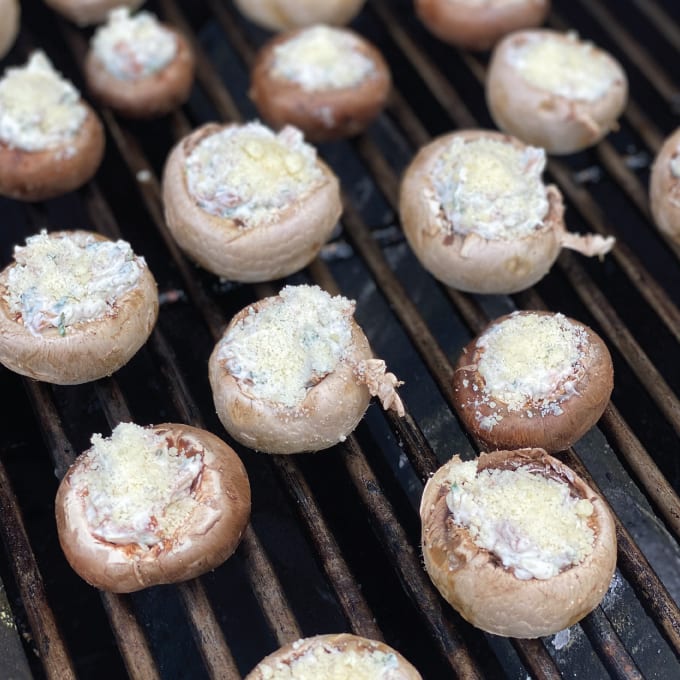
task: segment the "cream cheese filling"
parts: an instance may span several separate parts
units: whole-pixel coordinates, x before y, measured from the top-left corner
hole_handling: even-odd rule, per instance
[[[318,643],[290,662],[280,660],[261,664],[258,668],[262,677],[268,680],[308,680],[312,678],[327,680],[397,680],[403,676],[397,673],[398,660],[395,654],[381,651],[364,649],[359,652],[353,649],[338,649],[327,643]],[[299,641],[292,646],[300,648],[304,641]]]
[[[523,42],[517,41],[512,44],[508,53],[508,60],[529,84],[558,96],[576,100],[595,101],[607,93],[620,77],[620,72],[607,54],[587,41],[582,41],[573,33],[554,35],[538,33],[529,37]]]
[[[493,326],[478,339],[476,346],[479,358],[476,367],[484,382],[483,395],[479,395],[479,402],[495,408],[501,401],[509,411],[525,411],[529,418],[536,412],[541,415],[559,415],[563,413],[560,403],[576,394],[576,385],[583,374],[584,347],[588,341],[586,331],[573,324],[561,314],[548,315],[515,313],[507,319]],[[490,430],[502,417],[499,413],[495,413],[488,424]]]
[[[517,149],[511,144],[491,139],[465,140],[457,136],[437,158],[431,176],[438,203],[435,209],[443,214],[445,230],[465,235],[473,233],[487,239],[514,239],[526,236],[541,228],[549,208],[546,190],[541,178],[546,162],[545,150],[532,147]]]
[[[203,467],[203,450],[195,443],[190,457],[170,444],[165,436],[131,423],[119,423],[108,439],[96,434],[92,436],[92,447],[86,454],[88,463],[80,469],[80,475],[71,481],[78,487],[84,503],[87,521],[93,535],[102,540],[119,545],[135,544],[149,548],[174,535],[196,508],[197,502],[192,493],[192,488],[198,479]]]
[[[301,285],[283,287],[279,297],[257,311],[251,307],[247,315],[230,329],[221,342],[219,357],[225,360],[227,370],[237,381],[241,390],[250,397],[268,401],[287,408],[294,408],[302,402],[310,389],[328,374],[332,373],[350,348],[352,340],[351,320],[355,303],[341,296],[333,297],[316,286]]]
[[[31,152],[40,151],[65,145],[78,133],[87,115],[87,111],[76,88],[59,74],[41,50],[32,53],[25,66],[8,68],[0,83],[0,140],[9,146]]]
[[[518,579],[550,579],[566,569],[583,561],[593,551],[594,533],[587,521],[594,511],[590,500],[573,496],[567,483],[533,473],[523,467],[514,470],[486,469],[478,472],[476,460],[453,466],[449,481],[451,486],[446,498],[446,502],[456,524],[466,528],[476,545],[491,552],[499,558],[505,568],[510,569]]]
[[[246,227],[273,220],[279,212],[318,186],[324,178],[318,163],[315,149],[304,141],[302,133],[291,125],[276,133],[256,121],[245,125],[228,127],[203,139],[191,152],[186,161],[186,177],[189,191],[200,208],[214,215],[231,219]]]
[[[276,78],[295,82],[304,89],[311,92],[321,90],[350,88],[356,86],[375,73],[375,66],[373,61],[357,50],[361,44],[356,37],[344,30],[320,25],[302,31],[299,35],[276,46],[273,51],[274,57],[272,73]]]
[[[101,26],[95,31],[92,41],[92,49],[107,71],[119,79],[132,80],[149,76],[161,70],[173,60],[177,52],[177,41],[175,35],[159,23],[154,14],[143,11],[131,17],[129,7],[119,7],[109,13],[107,23]]]
[[[113,312],[117,301],[124,295],[138,285],[146,264],[144,258],[135,256],[129,243],[122,241],[97,240],[91,235],[51,236],[45,230],[28,238],[25,246],[16,246],[14,253],[15,265],[9,270],[5,300],[11,312],[16,315],[31,333],[38,336],[47,328],[57,328],[63,336],[73,324],[100,319]]]

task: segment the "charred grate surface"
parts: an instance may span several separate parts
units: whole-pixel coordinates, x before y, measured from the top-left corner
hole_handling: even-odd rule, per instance
[[[253,490],[253,519],[236,554],[223,566],[198,580],[123,597],[95,592],[72,573],[59,549],[53,518],[53,498],[59,478],[95,432],[107,432],[121,419],[147,423],[175,420],[203,426],[230,441],[215,415],[207,378],[207,358],[224,325],[243,305],[276,291],[284,282],[255,286],[225,284],[188,262],[173,243],[164,225],[158,183],[169,147],[192,128],[209,120],[248,120],[256,115],[247,95],[249,62],[268,35],[243,19],[229,0],[155,0],[147,7],[188,34],[198,54],[198,79],[185,109],[154,123],[129,123],[99,108],[107,129],[107,158],[93,182],[77,193],[34,206],[0,199],[2,265],[10,261],[13,246],[42,227],[94,229],[127,240],[145,256],[159,284],[162,303],[159,325],[142,351],[112,378],[77,387],[52,387],[0,370],[6,406],[0,445],[1,577],[5,592],[0,601],[0,676],[18,678],[239,678],[278,646],[305,634],[348,631],[389,642],[414,663],[426,678],[675,678],[680,676],[680,459],[677,454],[680,431],[680,250],[662,238],[651,223],[646,191],[650,164],[664,137],[678,125],[680,93],[676,66],[680,51],[680,16],[673,0],[624,0],[614,8],[603,0],[554,1],[549,26],[574,29],[616,54],[631,79],[631,99],[617,132],[589,151],[550,161],[548,173],[565,194],[569,229],[617,235],[620,244],[602,263],[564,254],[545,281],[519,295],[482,297],[461,294],[438,285],[418,264],[401,235],[396,208],[399,176],[417,148],[436,135],[461,127],[492,127],[482,92],[487,56],[463,53],[439,43],[416,21],[410,0],[371,0],[353,25],[381,48],[394,72],[396,87],[389,108],[362,138],[322,146],[320,151],[343,180],[345,209],[340,230],[316,262],[287,282],[312,282],[358,300],[357,316],[376,352],[401,379],[408,416],[401,421],[373,406],[348,442],[322,454],[276,458],[235,446],[247,467]],[[439,597],[421,566],[417,509],[424,479],[455,452],[471,457],[478,448],[457,423],[452,410],[451,367],[463,345],[489,320],[516,308],[548,308],[591,324],[605,339],[614,356],[616,383],[612,401],[597,427],[560,457],[600,488],[617,515],[618,569],[601,607],[565,634],[532,641],[507,640],[475,631]],[[59,19],[39,0],[26,0],[21,37],[1,66],[22,62],[37,45],[84,91],[80,65],[89,34]]]

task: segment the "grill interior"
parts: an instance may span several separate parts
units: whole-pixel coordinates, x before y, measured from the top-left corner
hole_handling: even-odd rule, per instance
[[[409,0],[371,0],[352,25],[383,50],[397,84],[389,108],[366,134],[354,140],[322,145],[319,150],[343,181],[345,205],[341,226],[318,260],[285,283],[313,282],[357,300],[357,316],[375,351],[405,383],[400,391],[409,413],[403,421],[385,414],[374,403],[352,437],[325,453],[280,457],[255,453],[230,441],[215,414],[207,377],[207,359],[226,322],[246,304],[276,291],[284,282],[252,286],[226,283],[191,264],[177,249],[164,226],[158,181],[170,146],[193,127],[210,120],[248,120],[257,115],[247,96],[249,61],[269,35],[243,20],[229,0],[153,0],[145,6],[187,33],[198,55],[198,78],[189,104],[161,121],[133,124],[99,108],[107,129],[107,156],[94,181],[78,192],[41,204],[27,205],[0,198],[2,264],[10,262],[13,246],[42,227],[92,229],[128,240],[146,258],[157,281],[162,303],[158,326],[146,346],[112,378],[76,387],[48,386],[0,369],[0,388],[6,396],[0,444],[0,497],[3,539],[0,560],[0,675],[9,678],[239,678],[282,643],[317,633],[348,631],[385,641],[403,653],[426,678],[675,678],[680,676],[680,458],[677,451],[680,428],[680,250],[658,234],[650,218],[646,189],[650,164],[664,137],[678,125],[680,88],[675,80],[680,46],[680,18],[675,0],[623,0],[614,8],[603,0],[554,1],[549,26],[574,29],[614,53],[628,72],[632,94],[619,130],[590,151],[550,160],[547,175],[564,191],[569,229],[617,235],[619,245],[602,263],[564,252],[550,274],[533,289],[514,296],[467,296],[439,285],[420,267],[404,240],[395,210],[399,176],[421,143],[454,128],[493,127],[483,99],[486,56],[463,53],[434,40],[416,20]],[[452,365],[464,344],[490,320],[515,308],[545,308],[572,316],[592,326],[607,342],[616,366],[613,398],[598,426],[560,458],[600,488],[617,515],[618,569],[602,605],[568,632],[533,641],[508,640],[481,633],[462,620],[438,595],[421,566],[417,509],[424,479],[455,452],[472,457],[476,446],[458,424],[452,410]],[[176,420],[205,427],[233,444],[247,467],[253,491],[252,519],[237,553],[219,569],[195,581],[124,596],[100,593],[83,583],[67,566],[56,537],[52,504],[59,478],[95,432],[108,433],[117,422],[130,419],[142,424]],[[21,63],[38,45],[85,94],[80,66],[89,34],[58,18],[38,0],[24,1],[21,37],[2,65]]]

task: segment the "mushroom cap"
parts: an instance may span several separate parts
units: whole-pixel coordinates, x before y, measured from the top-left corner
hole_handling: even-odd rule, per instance
[[[476,345],[482,335],[511,317],[505,314],[491,323],[464,348],[457,362],[453,380],[456,410],[465,428],[491,449],[517,449],[527,447],[539,447],[551,453],[561,451],[571,446],[596,424],[608,404],[613,388],[613,368],[611,356],[603,340],[589,326],[570,318],[566,319],[573,325],[585,332],[587,341],[583,349],[584,355],[582,359],[584,369],[579,379],[574,383],[571,395],[559,403],[562,414],[544,413],[532,407],[532,416],[528,417],[524,410],[511,410],[495,395],[491,395],[494,406],[479,398],[485,389],[484,380],[478,371],[478,351]],[[514,315],[529,315],[554,316],[552,312],[536,311],[519,311]],[[484,420],[495,415],[501,416],[490,429],[481,425]]]
[[[266,657],[246,676],[245,680],[264,680],[271,677],[270,672],[280,663],[293,667],[298,659],[306,655],[321,652],[327,654],[333,651],[338,653],[361,657],[378,653],[389,658],[390,667],[389,676],[390,680],[422,680],[421,676],[415,668],[398,652],[384,643],[355,635],[345,633],[320,635],[295,641],[280,648]],[[305,674],[305,680],[321,680],[316,674]],[[297,669],[294,678],[301,680],[303,677]]]
[[[575,494],[591,502],[594,511],[588,522],[594,533],[593,549],[581,562],[566,569],[549,579],[519,579],[509,570],[503,567],[493,553],[476,545],[467,529],[454,523],[445,499],[451,485],[447,481],[450,469],[463,461],[456,455],[435,473],[426,484],[421,501],[422,545],[425,567],[431,579],[444,598],[471,624],[487,632],[507,637],[532,638],[553,634],[574,624],[595,608],[601,601],[610,583],[616,564],[616,530],[613,517],[604,500],[573,471],[541,449],[522,449],[515,451],[498,451],[481,454],[478,460],[478,471],[488,468],[515,469],[523,465],[532,471],[569,483]]]
[[[235,4],[244,16],[260,26],[271,31],[280,31],[322,23],[334,25],[346,25],[362,10],[365,0],[307,0],[235,0]]]
[[[79,188],[93,177],[102,161],[105,148],[105,139],[103,127],[96,113],[86,102],[80,101],[81,105],[86,106],[87,114],[77,133],[61,145],[38,151],[29,151],[12,147],[0,140],[0,194],[15,199],[27,201],[41,201],[61,195]]]
[[[158,71],[147,76],[129,80],[120,79],[108,71],[102,62],[90,48],[87,54],[84,66],[85,77],[90,91],[101,102],[123,115],[133,118],[150,118],[162,116],[177,108],[187,100],[194,82],[195,62],[193,53],[185,37],[178,31],[168,26],[164,28],[172,32],[177,42],[177,51],[172,61]]]
[[[120,6],[124,6],[128,7],[133,11],[143,4],[144,0],[45,0],[46,4],[74,23],[80,26],[85,26],[102,23],[106,20],[110,10]]]
[[[192,132],[175,146],[166,161],[162,184],[164,209],[168,228],[180,247],[198,264],[215,274],[231,280],[250,283],[278,279],[300,270],[312,261],[331,234],[342,211],[339,182],[332,170],[321,160],[316,159],[324,177],[318,185],[280,210],[275,219],[245,228],[239,226],[234,220],[213,215],[199,207],[188,189],[185,170],[186,161],[191,152],[204,138],[220,131],[226,126],[209,123]]]
[[[563,216],[564,207],[560,191],[552,185],[546,187],[549,208],[542,225],[529,235],[513,239],[489,239],[473,234],[465,235],[441,230],[438,214],[433,210],[432,201],[434,189],[432,181],[434,167],[441,153],[457,138],[472,140],[486,138],[510,144],[519,149],[525,146],[520,140],[498,132],[483,130],[463,130],[440,136],[420,149],[410,163],[401,182],[399,208],[402,226],[408,242],[421,263],[434,277],[446,284],[462,291],[488,294],[499,293],[513,293],[528,288],[547,274],[562,248],[561,240],[565,229]]]
[[[276,129],[288,124],[296,126],[304,132],[307,139],[316,142],[329,141],[354,136],[365,130],[384,108],[391,90],[391,76],[388,66],[379,50],[357,33],[343,28],[358,40],[356,50],[372,61],[376,71],[352,87],[307,90],[294,81],[277,77],[273,73],[276,47],[299,36],[305,28],[276,35],[259,51],[251,71],[251,87],[249,93],[263,119]]]
[[[507,34],[516,30],[538,26],[544,22],[550,8],[550,0],[523,0],[494,2],[472,3],[468,1],[446,0],[415,0],[415,7],[417,15],[427,28],[441,40],[462,48],[481,51],[490,49],[496,42]]]
[[[680,177],[673,175],[670,164],[674,157],[680,156],[680,126],[665,140],[652,165],[649,189],[651,210],[658,229],[680,245]]]
[[[87,475],[87,460],[83,454],[77,458],[60,483],[55,500],[56,523],[61,547],[72,568],[87,582],[102,590],[119,593],[133,592],[150,586],[189,580],[219,566],[235,551],[250,516],[251,501],[249,480],[242,462],[233,449],[212,433],[188,425],[167,423],[149,427],[159,434],[165,434],[189,448],[195,443],[204,448],[203,467],[198,484],[193,493],[199,505],[171,540],[144,549],[136,544],[116,545],[93,537],[86,519],[83,502],[73,478]]]
[[[144,266],[136,286],[116,300],[112,313],[94,320],[78,322],[68,326],[66,334],[60,335],[58,328],[49,327],[36,336],[23,324],[15,320],[6,301],[9,272],[17,263],[13,263],[0,272],[0,362],[11,370],[34,379],[61,385],[81,384],[110,375],[127,363],[146,342],[156,323],[159,307],[156,283],[148,267]],[[102,241],[107,239],[99,234],[83,231],[57,231],[49,234],[53,239],[67,235],[83,241],[91,236]]]
[[[627,77],[619,62],[602,49],[595,48],[600,57],[607,60],[618,75],[607,91],[596,100],[575,99],[549,92],[528,82],[519,72],[509,58],[511,51],[526,41],[552,38],[566,42],[572,40],[565,34],[547,29],[529,29],[512,32],[497,44],[492,53],[485,84],[486,100],[493,120],[500,129],[517,137],[527,143],[542,147],[550,154],[571,154],[596,144],[617,126],[617,120],[625,107],[628,95]]]
[[[262,399],[255,399],[244,393],[220,356],[221,341],[217,343],[209,359],[209,377],[217,414],[224,427],[234,439],[253,449],[267,453],[286,454],[326,449],[345,439],[355,428],[369,406],[371,396],[367,385],[358,379],[355,370],[360,361],[370,359],[372,355],[367,338],[354,319],[350,319],[351,327],[351,340],[347,354],[339,361],[334,370],[309,389],[302,403],[293,409]],[[242,310],[231,320],[224,333],[223,337],[249,313],[250,308],[259,309],[275,298],[265,298]]]

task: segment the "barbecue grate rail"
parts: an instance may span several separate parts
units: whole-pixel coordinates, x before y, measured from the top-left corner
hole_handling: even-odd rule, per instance
[[[603,0],[556,1],[548,23],[559,29],[574,28],[616,54],[631,78],[631,99],[619,130],[592,150],[550,162],[548,172],[566,196],[570,229],[617,235],[618,247],[601,264],[564,253],[548,277],[531,290],[514,296],[473,297],[440,286],[419,266],[401,236],[396,209],[399,176],[417,148],[436,135],[458,127],[493,127],[482,99],[486,57],[459,52],[434,40],[418,23],[408,0],[370,0],[354,26],[381,47],[395,74],[396,89],[386,113],[360,139],[321,146],[321,152],[343,180],[345,209],[341,229],[312,266],[289,281],[315,283],[358,300],[357,316],[376,352],[402,380],[408,415],[403,421],[373,406],[348,442],[322,454],[279,457],[256,454],[238,445],[253,486],[253,519],[237,552],[223,567],[197,580],[126,596],[97,593],[71,572],[60,551],[54,529],[53,500],[58,480],[94,432],[106,432],[123,419],[145,423],[178,420],[205,427],[229,440],[214,413],[207,378],[207,357],[229,318],[247,303],[276,291],[282,282],[247,287],[222,282],[186,261],[165,228],[158,182],[170,145],[202,121],[251,119],[256,114],[247,97],[249,62],[268,35],[245,21],[228,1],[155,0],[149,8],[187,33],[197,53],[198,77],[191,100],[183,110],[154,123],[129,123],[100,108],[108,136],[107,157],[95,180],[79,192],[35,206],[0,199],[2,262],[9,262],[13,245],[40,228],[91,228],[129,241],[146,258],[159,284],[162,302],[159,324],[144,349],[114,377],[90,385],[62,388],[26,380],[3,369],[0,380],[10,399],[0,444],[1,576],[6,592],[0,600],[2,676],[16,678],[239,678],[276,647],[304,635],[345,630],[388,642],[410,658],[426,678],[674,678],[680,676],[680,462],[677,455],[679,429],[680,250],[657,232],[651,222],[646,191],[650,160],[678,122],[680,88],[672,72],[680,51],[680,18],[673,2],[625,0],[615,15]],[[452,413],[452,366],[461,347],[491,319],[516,308],[549,308],[584,320],[605,338],[615,359],[616,391],[598,427],[560,457],[602,491],[617,515],[618,568],[603,605],[568,632],[540,640],[504,640],[469,627],[440,597],[421,566],[417,507],[425,478],[456,451],[471,457],[479,447],[461,429]],[[21,38],[4,63],[19,63],[33,47],[42,46],[60,69],[84,91],[80,67],[89,34],[55,17],[39,0],[25,0]]]

